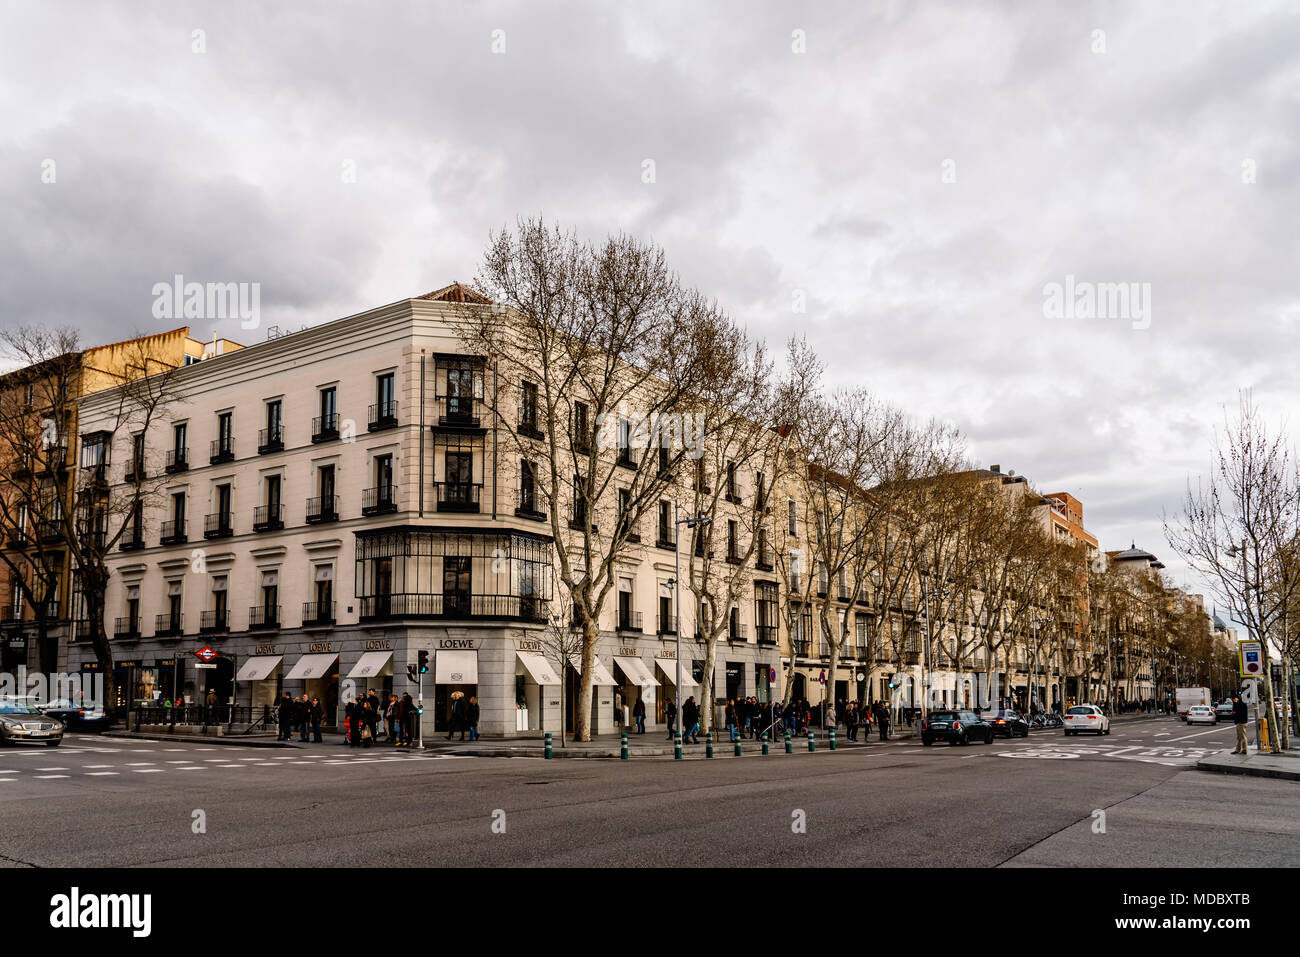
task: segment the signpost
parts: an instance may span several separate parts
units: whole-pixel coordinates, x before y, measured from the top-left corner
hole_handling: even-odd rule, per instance
[[[205,663],[211,663],[219,656],[217,652],[209,646],[206,646],[193,653],[195,656]]]
[[[1257,640],[1238,640],[1239,654],[1240,675],[1244,677],[1263,678],[1263,659],[1261,642]]]

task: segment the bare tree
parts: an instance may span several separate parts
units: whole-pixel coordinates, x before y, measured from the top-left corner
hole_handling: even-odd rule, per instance
[[[1259,641],[1263,652],[1259,697],[1262,713],[1275,719],[1269,663],[1274,646],[1280,652],[1286,629],[1287,610],[1300,596],[1300,566],[1286,559],[1290,548],[1300,537],[1300,480],[1293,452],[1283,434],[1272,435],[1247,391],[1242,393],[1235,422],[1225,417],[1224,429],[1215,435],[1212,474],[1193,485],[1189,479],[1181,514],[1164,522],[1168,542],[1190,567],[1210,580],[1215,596],[1232,610],[1233,616],[1246,625],[1250,637]],[[1283,722],[1281,747],[1289,747],[1289,730]],[[1279,750],[1278,735],[1270,737],[1271,749]]]

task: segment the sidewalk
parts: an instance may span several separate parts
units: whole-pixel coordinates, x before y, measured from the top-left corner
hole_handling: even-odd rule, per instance
[[[443,734],[425,739],[425,752],[481,757],[544,757],[545,744],[542,739],[480,739],[475,742],[447,741]],[[562,745],[557,735],[552,748],[553,758],[621,758],[621,737],[616,734],[595,736],[592,741],[582,742],[568,740]],[[663,734],[648,733],[644,735],[628,734],[629,759],[644,757],[674,757],[674,743]],[[846,740],[844,732],[837,732],[837,751],[856,749],[887,747],[893,742],[915,738],[915,730],[909,728],[890,733],[890,742],[880,742],[874,735],[870,742],[862,740],[855,742]],[[714,758],[734,757],[735,745],[725,732],[714,741]],[[683,759],[706,759],[706,737],[701,733],[698,745],[683,744]],[[750,738],[740,740],[743,755],[762,755],[762,741]],[[828,732],[816,731],[813,735],[817,752],[830,750]],[[807,734],[791,738],[793,753],[808,753]],[[784,737],[769,743],[769,754],[784,754]]]
[[[1198,769],[1213,772],[1268,777],[1300,781],[1300,749],[1293,747],[1287,751],[1276,754],[1255,751],[1244,755],[1237,755],[1227,751],[1217,753],[1199,761],[1196,766]]]

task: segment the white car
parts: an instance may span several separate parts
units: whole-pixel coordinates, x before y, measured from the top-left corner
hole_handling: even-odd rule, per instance
[[[1186,717],[1187,724],[1205,724],[1216,725],[1218,721],[1218,717],[1215,711],[1208,706],[1200,705],[1194,705],[1189,708]]]
[[[1106,735],[1110,734],[1109,719],[1100,708],[1094,705],[1086,704],[1069,708],[1063,715],[1064,736],[1086,732]]]

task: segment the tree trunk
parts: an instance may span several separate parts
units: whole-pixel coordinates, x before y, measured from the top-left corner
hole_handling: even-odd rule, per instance
[[[589,617],[584,616],[582,660],[578,699],[575,703],[574,731],[575,741],[591,741],[591,721],[594,672],[595,647],[599,634],[596,622]]]
[[[713,716],[715,694],[713,686],[714,680],[714,670],[716,662],[716,637],[712,637],[707,640],[704,679],[701,686],[701,732],[706,734],[713,729]],[[679,620],[678,627],[682,625]]]

